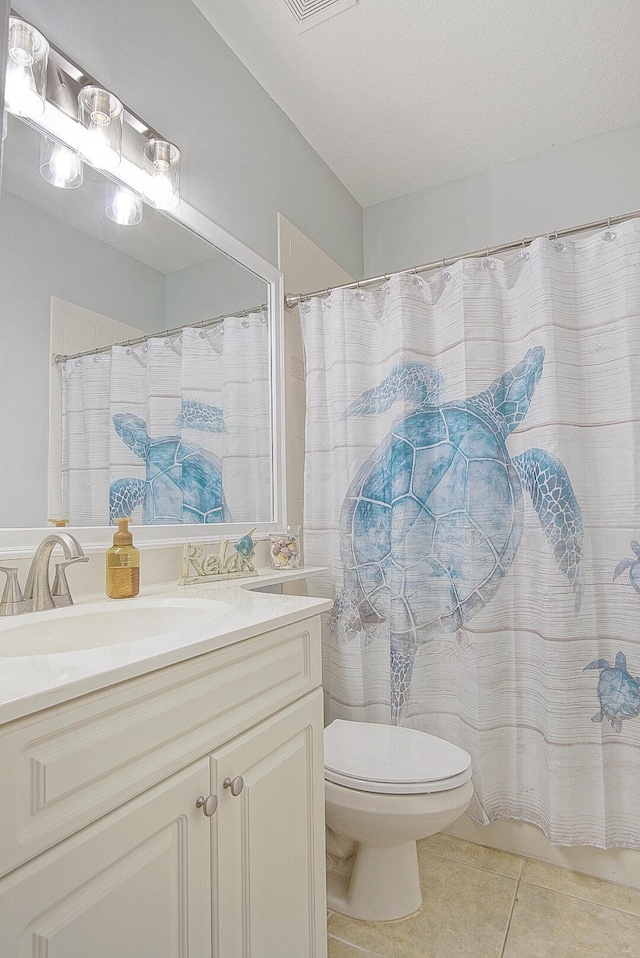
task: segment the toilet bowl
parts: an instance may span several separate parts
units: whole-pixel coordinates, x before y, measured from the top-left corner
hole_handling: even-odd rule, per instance
[[[325,729],[325,780],[327,849],[332,865],[327,874],[327,904],[331,910],[361,920],[393,920],[405,917],[419,910],[422,900],[418,869],[416,841],[435,833],[452,823],[467,809],[473,793],[470,756],[461,748],[434,736],[410,728],[336,720]]]

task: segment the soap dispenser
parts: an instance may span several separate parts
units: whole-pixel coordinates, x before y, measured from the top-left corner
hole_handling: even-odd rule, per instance
[[[113,545],[106,553],[106,592],[109,597],[116,599],[135,597],[139,591],[139,574],[140,554],[138,549],[134,547],[132,535],[128,528],[129,518],[122,518],[117,520],[118,529],[113,538]]]

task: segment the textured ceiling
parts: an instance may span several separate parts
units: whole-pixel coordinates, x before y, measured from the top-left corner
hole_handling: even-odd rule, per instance
[[[367,206],[640,120],[640,20],[638,0],[384,0],[365,0],[302,34],[285,0],[193,0],[209,21],[360,203]]]

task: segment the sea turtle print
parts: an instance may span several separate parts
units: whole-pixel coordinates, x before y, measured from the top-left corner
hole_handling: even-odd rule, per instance
[[[506,445],[507,436],[523,421],[543,371],[545,349],[535,346],[515,367],[493,382],[486,390],[465,400],[442,403],[442,375],[424,361],[397,364],[379,385],[365,392],[347,408],[344,417],[371,415],[387,410],[399,398],[414,406],[361,466],[347,492],[340,516],[341,552],[345,582],[334,606],[333,621],[338,635],[344,639],[372,632],[379,623],[385,622],[390,634],[390,686],[392,722],[399,723],[406,714],[415,653],[421,645],[444,633],[458,633],[494,597],[515,556],[522,536],[524,516],[523,488],[528,492],[558,567],[570,582],[578,612],[582,591],[583,518],[565,467],[555,456],[537,447],[511,458]]]
[[[640,593],[640,543],[635,540],[631,540],[630,547],[635,554],[635,558],[630,557],[622,560],[616,567],[613,574],[614,582],[624,571],[629,570],[629,579],[630,583],[636,592]]]
[[[591,717],[593,722],[602,722],[605,717],[610,720],[613,730],[619,734],[622,729],[622,721],[628,719],[636,717],[640,712],[640,677],[632,677],[627,669],[626,657],[622,652],[618,652],[615,659],[615,664],[612,668],[606,659],[598,659],[586,665],[583,671],[596,669],[601,670],[597,688],[597,693],[600,704],[600,711]]]
[[[213,523],[230,521],[230,516],[225,502],[220,461],[196,444],[187,444],[177,435],[150,439],[145,421],[130,412],[113,416],[113,423],[117,434],[146,464],[146,479],[124,478],[112,483],[110,489],[110,523],[121,517],[131,516],[134,509],[142,503],[144,524],[194,523]],[[225,432],[222,412],[219,408],[198,402],[183,401],[177,422],[177,428],[188,427],[214,432]]]

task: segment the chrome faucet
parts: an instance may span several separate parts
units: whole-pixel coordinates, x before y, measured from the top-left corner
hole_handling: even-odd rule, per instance
[[[65,571],[67,566],[76,562],[87,562],[89,557],[85,556],[80,544],[74,536],[65,532],[49,534],[39,545],[33,557],[28,574],[24,592],[20,591],[17,568],[0,567],[0,571],[6,573],[7,580],[0,604],[0,616],[47,610],[73,604]],[[50,583],[49,566],[52,553],[56,545],[61,545],[66,561],[56,564],[56,573],[52,590]]]

